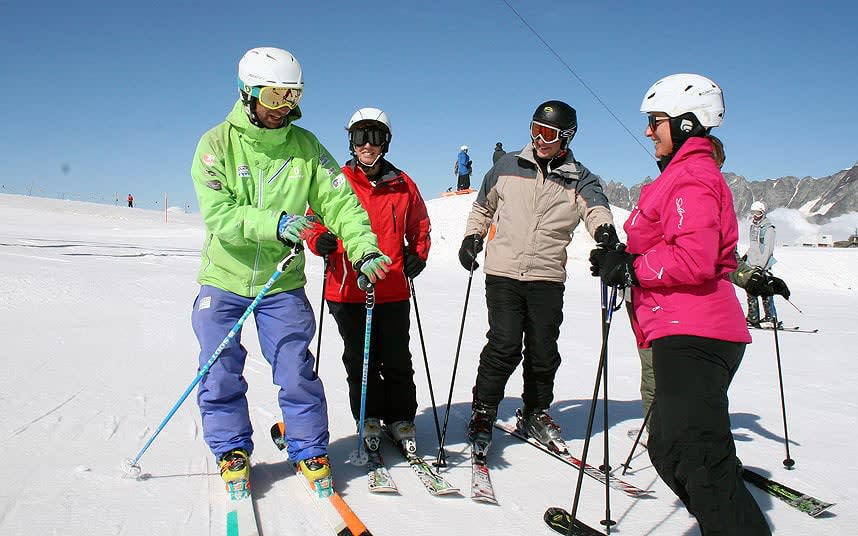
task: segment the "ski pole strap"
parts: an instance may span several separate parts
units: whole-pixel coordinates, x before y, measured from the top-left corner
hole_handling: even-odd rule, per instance
[[[292,262],[298,255],[303,250],[303,246],[301,242],[298,242],[287,256],[278,264],[277,269],[278,272],[284,272]]]

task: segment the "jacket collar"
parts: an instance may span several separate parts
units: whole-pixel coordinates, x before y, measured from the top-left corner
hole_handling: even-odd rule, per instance
[[[680,149],[676,153],[662,172],[666,171],[676,162],[683,161],[689,159],[712,154],[712,144],[707,138],[695,136],[687,139]]]
[[[392,182],[402,178],[402,171],[397,168],[385,159],[382,157],[380,160],[381,168],[379,176],[375,180],[375,186]],[[355,176],[370,183],[370,180],[362,167],[358,165],[357,158],[352,158],[346,165],[351,169]]]
[[[239,98],[225,120],[233,126],[233,127],[241,131],[244,137],[252,141],[261,145],[278,145],[284,143],[292,128],[292,122],[302,116],[299,106],[291,110],[287,117],[287,124],[281,128],[275,129],[260,128],[250,122],[245,111],[241,100]]]
[[[553,173],[563,175],[571,173],[578,173],[577,163],[571,150],[567,147],[565,154],[561,159],[555,158],[549,162],[548,171],[548,175]],[[520,159],[530,163],[534,166],[538,166],[534,149],[532,143],[528,143],[516,156]]]

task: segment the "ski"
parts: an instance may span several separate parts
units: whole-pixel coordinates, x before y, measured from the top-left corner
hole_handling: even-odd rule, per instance
[[[372,536],[372,534],[352,510],[336,490],[330,487],[330,495],[324,498],[320,497],[317,487],[304,476],[297,464],[293,464],[293,468],[307,493],[313,498],[312,502],[319,514],[329,526],[334,534],[338,536]],[[270,433],[272,440],[280,451],[286,448],[284,423],[280,422],[274,424],[271,428]]]
[[[551,450],[541,443],[532,438],[526,436],[514,427],[502,422],[496,422],[495,427],[511,435],[528,443],[546,453],[574,467],[581,469],[582,465],[581,460],[572,455],[568,451],[564,452],[556,452]],[[632,497],[640,497],[652,493],[653,490],[645,490],[612,476],[609,480],[605,474],[597,468],[585,463],[583,467],[584,473],[604,484],[607,480],[610,487],[619,490]]]
[[[747,468],[743,468],[743,479],[769,494],[785,502],[794,508],[813,517],[818,516],[836,503],[829,503],[803,493],[765,477]]]
[[[498,504],[490,477],[490,472],[486,462],[486,453],[485,449],[478,449],[476,445],[471,443],[471,464],[472,468],[471,485],[471,497],[474,501]]]
[[[545,512],[543,518],[548,527],[557,532],[564,535],[581,536],[605,536],[602,532],[598,531],[576,519],[570,533],[571,515],[565,509],[558,507],[550,507]]]
[[[226,536],[259,536],[259,532],[251,494],[250,482],[245,480],[226,484],[225,497],[226,505]]]
[[[433,470],[432,466],[421,457],[415,453],[408,451],[404,445],[393,437],[387,427],[383,427],[384,434],[396,447],[409,464],[413,471],[429,493],[434,496],[459,493],[459,489],[451,484],[443,477]]]
[[[369,458],[367,465],[368,488],[371,493],[397,493],[398,489],[384,462],[383,458],[379,450],[371,450],[367,447],[366,451]]]
[[[787,332],[804,333],[818,333],[818,329],[802,329],[797,326],[795,327],[780,327],[777,331]],[[751,329],[769,331],[774,331],[774,327],[762,326],[757,326],[749,325],[748,328]]]

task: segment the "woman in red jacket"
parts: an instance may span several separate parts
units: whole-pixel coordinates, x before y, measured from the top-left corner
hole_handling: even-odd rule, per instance
[[[385,159],[392,136],[390,122],[386,113],[376,108],[362,108],[353,114],[348,125],[350,149],[353,158],[341,168],[368,214],[381,251],[391,259],[390,272],[375,284],[375,302],[371,335],[364,432],[368,448],[375,450],[378,444],[382,419],[397,440],[404,441],[408,451],[416,451],[414,419],[417,409],[416,390],[409,343],[410,317],[410,289],[408,280],[417,276],[424,268],[430,247],[430,222],[425,204],[416,185],[410,177]],[[352,259],[347,258],[340,239],[320,225],[314,228],[307,240],[309,248],[318,255],[328,257],[329,272],[325,289],[325,298],[344,342],[343,362],[346,368],[351,410],[355,421],[359,419],[365,327],[365,292],[359,288]]]
[[[740,363],[747,343],[751,341],[742,310],[728,275],[737,267],[735,251],[739,231],[729,188],[720,172],[724,147],[709,132],[723,122],[724,106],[721,87],[703,76],[678,73],[657,81],[646,93],[640,110],[648,115],[646,134],[653,142],[661,176],[642,188],[639,200],[624,226],[628,237],[628,250],[595,249],[590,255],[594,270],[606,284],[632,287],[633,327],[641,347],[652,347],[655,388],[648,445],[651,461],[661,477],[697,519],[703,535],[759,536],[772,534],[763,515],[743,483],[730,424],[727,390]]]

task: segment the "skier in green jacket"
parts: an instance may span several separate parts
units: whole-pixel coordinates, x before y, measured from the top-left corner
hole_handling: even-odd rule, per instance
[[[311,132],[292,124],[302,116],[298,104],[303,92],[303,76],[300,64],[288,51],[266,47],[250,49],[239,62],[238,84],[240,97],[225,121],[204,134],[197,147],[192,166],[193,182],[207,231],[198,278],[201,288],[193,308],[192,325],[200,344],[199,362],[202,368],[276,270],[279,262],[292,252],[297,255],[253,311],[262,354],[271,365],[274,383],[280,387],[278,401],[283,417],[288,454],[312,483],[330,482],[330,464],[326,455],[329,438],[326,399],[321,381],[313,372],[314,357],[308,348],[316,329],[313,312],[305,293],[304,255],[299,245],[311,223],[304,215],[308,205],[325,226],[340,238],[356,269],[373,282],[385,276],[391,261],[380,252],[367,215],[333,157]],[[247,352],[241,344],[239,331],[229,342],[199,384],[198,397],[205,441],[218,460],[222,476],[231,492],[249,487],[249,456],[254,448],[243,372]]]

